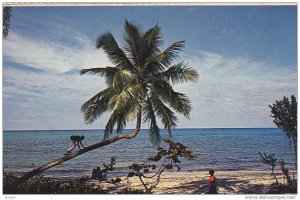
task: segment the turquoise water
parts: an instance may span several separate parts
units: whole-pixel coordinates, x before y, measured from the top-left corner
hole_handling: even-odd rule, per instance
[[[191,148],[198,157],[196,160],[188,161],[182,160],[181,167],[183,171],[201,171],[210,169],[221,170],[268,170],[267,166],[261,163],[258,155],[258,151],[276,154],[277,158],[286,160],[289,168],[293,168],[293,160],[289,143],[283,132],[279,129],[177,129],[172,131],[173,140],[180,142]],[[38,166],[42,165],[54,159],[60,158],[69,146],[68,136],[73,135],[85,135],[86,137],[83,143],[86,147],[102,140],[103,130],[76,130],[72,131],[3,131],[3,165],[4,171],[10,171],[18,175],[22,174],[33,169],[33,165]],[[91,174],[92,169],[105,163],[110,161],[110,156],[116,156],[117,160],[117,169],[115,173],[122,174],[126,174],[128,165],[137,162],[143,161],[147,158],[156,154],[156,149],[151,145],[147,130],[142,130],[137,137],[131,140],[122,140],[107,146],[84,154],[78,157],[46,171],[43,175],[50,176],[59,176],[78,177]],[[168,133],[162,130],[162,136],[168,137]]]

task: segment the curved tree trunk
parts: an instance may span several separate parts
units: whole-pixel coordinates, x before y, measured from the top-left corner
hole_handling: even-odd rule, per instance
[[[137,122],[135,130],[132,133],[128,134],[120,134],[113,138],[94,144],[83,149],[70,154],[52,161],[46,164],[27,173],[21,177],[17,179],[16,186],[22,183],[36,175],[37,175],[55,166],[74,158],[85,153],[104,146],[111,144],[119,140],[124,139],[131,139],[133,138],[139,133],[141,125],[141,110],[140,110],[137,115]]]

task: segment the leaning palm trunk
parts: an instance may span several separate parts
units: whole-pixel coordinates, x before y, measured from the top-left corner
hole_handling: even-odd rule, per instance
[[[36,175],[46,170],[89,151],[108,145],[122,139],[130,139],[135,137],[140,130],[142,117],[144,123],[149,123],[149,133],[152,144],[158,146],[161,140],[157,119],[160,119],[163,126],[168,130],[171,136],[171,129],[176,127],[177,119],[175,112],[182,114],[188,119],[191,111],[191,103],[188,97],[184,94],[173,90],[173,85],[175,84],[193,81],[195,83],[198,79],[198,75],[197,71],[189,67],[183,62],[172,64],[178,58],[178,54],[184,46],[184,41],[176,41],[163,51],[160,48],[163,42],[161,32],[161,27],[157,25],[145,32],[138,27],[125,20],[124,48],[120,47],[111,33],[106,33],[98,37],[96,44],[96,48],[102,48],[114,66],[108,66],[104,68],[98,68],[82,69],[80,72],[81,75],[85,74],[98,75],[105,78],[107,88],[99,92],[81,106],[81,110],[84,114],[84,121],[88,124],[92,123],[106,112],[110,112],[111,115],[105,127],[104,138],[102,142],[97,143],[82,150],[55,160],[32,171],[19,178],[17,182],[19,184]],[[137,117],[136,129],[131,134],[122,134],[127,122]],[[115,127],[118,135],[112,138],[112,133]]]
[[[131,133],[129,134],[120,134],[110,139],[102,141],[93,145],[87,147],[79,151],[77,151],[71,154],[52,161],[42,166],[27,173],[21,177],[17,179],[16,186],[37,175],[55,166],[74,158],[85,153],[104,146],[111,144],[119,140],[124,139],[131,139],[133,138],[139,133],[141,125],[141,111],[139,111],[137,115],[137,122],[135,130]]]

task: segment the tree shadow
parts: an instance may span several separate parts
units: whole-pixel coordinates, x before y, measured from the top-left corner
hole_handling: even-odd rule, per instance
[[[265,193],[266,189],[267,186],[262,184],[249,184],[251,183],[247,180],[234,179],[230,179],[222,178],[224,179],[219,179],[219,187],[223,187],[226,192],[226,193],[245,194],[260,194]]]
[[[208,191],[207,182],[206,180],[202,180],[200,181],[195,181],[189,182],[182,184],[179,186],[173,186],[169,188],[163,192],[161,193],[164,194],[203,194],[207,192]],[[193,192],[190,192],[191,190]],[[188,190],[189,192],[187,192]]]
[[[265,193],[267,186],[262,184],[250,184],[249,181],[245,180],[221,178],[222,179],[218,179],[219,193],[220,194],[261,194]],[[194,181],[185,183],[179,186],[170,188],[167,193],[178,193],[185,194],[185,191],[192,191],[191,194],[207,194],[208,188],[208,181],[206,180],[202,180],[198,181]]]

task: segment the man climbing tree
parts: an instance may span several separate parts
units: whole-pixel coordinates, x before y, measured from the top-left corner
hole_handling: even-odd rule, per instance
[[[158,24],[144,32],[141,28],[132,24],[126,20],[124,27],[124,48],[120,47],[111,33],[105,33],[99,36],[96,42],[96,48],[102,48],[107,55],[113,66],[109,67],[85,69],[81,70],[81,74],[89,74],[101,76],[105,78],[107,85],[106,89],[99,92],[82,105],[81,111],[84,113],[84,120],[88,124],[93,122],[106,112],[110,112],[111,114],[105,128],[105,134],[102,141],[70,154],[58,159],[52,161],[26,174],[18,179],[19,184],[44,171],[55,166],[89,151],[111,144],[122,139],[133,139],[139,132],[143,122],[149,124],[149,133],[150,139],[153,145],[157,145],[161,142],[160,131],[157,120],[160,120],[163,127],[171,133],[171,129],[175,127],[178,120],[174,112],[182,114],[189,119],[191,108],[191,102],[185,94],[174,91],[173,86],[175,84],[187,82],[195,82],[199,79],[197,71],[189,67],[184,62],[174,63],[184,46],[185,41],[179,41],[175,42],[165,49],[161,50],[163,43],[161,28]],[[136,121],[135,128],[131,133],[124,133],[123,131],[128,121]]]

